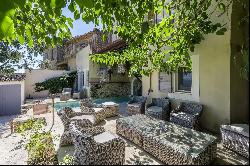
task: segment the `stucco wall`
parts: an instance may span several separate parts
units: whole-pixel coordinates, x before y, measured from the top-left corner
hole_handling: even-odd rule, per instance
[[[202,117],[201,124],[203,128],[212,131],[219,132],[219,124],[230,123],[230,30],[225,35],[221,36],[215,35],[216,34],[207,35],[205,40],[201,44],[197,46],[197,49],[193,58],[192,69],[192,93],[185,93],[176,92],[168,94],[160,92],[158,89],[158,72],[153,72],[151,77],[152,77],[151,87],[153,91],[148,96],[148,91],[150,83],[149,81],[149,77],[144,76],[142,77],[143,87],[143,95],[148,97],[148,101],[153,97],[164,97],[169,96],[172,100],[172,107],[177,106],[180,101],[183,100],[197,101],[204,105],[204,111]],[[174,80],[173,83],[174,86]]]
[[[204,110],[203,114],[201,118],[201,122],[202,127],[211,131],[219,132],[219,125],[231,122],[230,121],[230,30],[224,36],[220,36],[213,34],[206,36],[206,40],[201,43],[198,47],[198,50],[200,57],[200,103],[204,105]]]
[[[76,67],[78,71],[83,71],[84,69],[89,70],[89,56],[91,53],[90,47],[88,44],[88,46],[82,49],[78,52],[77,51],[76,58]]]
[[[199,57],[200,56],[195,53],[191,56],[192,62],[192,82],[191,93],[177,92],[176,81],[176,73],[172,73],[172,87],[173,91],[172,93],[168,93],[160,91],[159,88],[159,73],[158,71],[154,71],[151,76],[151,88],[153,91],[148,96],[148,91],[150,87],[150,77],[144,76],[142,76],[143,87],[142,89],[143,95],[148,97],[148,102],[150,102],[152,97],[153,98],[158,97],[163,98],[167,97],[178,100],[187,100],[199,102]]]
[[[204,111],[201,118],[201,125],[203,129],[209,130],[215,132],[219,132],[219,127],[221,124],[230,123],[230,54],[231,56],[230,41],[231,33],[230,29],[223,35],[219,36],[215,34],[210,34],[205,36],[205,40],[202,41],[201,44],[197,45],[194,54],[192,61],[192,86],[191,93],[183,93],[177,92],[166,94],[168,93],[163,93],[158,90],[158,72],[153,72],[151,78],[151,87],[153,91],[148,96],[148,91],[150,83],[149,78],[150,77],[142,76],[143,88],[143,95],[150,98],[155,97],[170,97],[172,102],[172,108],[178,105],[181,100],[187,100],[200,102],[204,107]],[[230,27],[231,24],[230,19],[226,15],[219,18],[213,18],[213,19],[222,23],[227,22]],[[173,78],[173,82],[173,86],[175,83]],[[229,15],[230,17],[231,12],[230,10]]]
[[[67,73],[67,71],[61,70],[51,70],[43,69],[45,70],[39,69],[35,69],[30,71],[28,70],[25,71],[26,75],[25,84],[25,96],[26,98],[30,97],[37,98],[47,97],[49,93],[46,89],[46,91],[39,92],[35,92],[34,87],[35,83],[40,82],[42,82],[50,78],[57,77],[62,75],[65,73]]]
[[[25,100],[25,81],[24,80],[22,81],[12,81],[0,82],[0,85],[4,85],[17,84],[21,84],[21,103],[24,104]]]
[[[89,82],[93,82],[97,80],[99,80],[100,77],[97,75],[98,67],[99,69],[99,64],[95,63],[90,60],[89,63]]]
[[[75,71],[77,69],[76,64],[76,58],[70,58],[68,61],[68,66],[70,71]]]

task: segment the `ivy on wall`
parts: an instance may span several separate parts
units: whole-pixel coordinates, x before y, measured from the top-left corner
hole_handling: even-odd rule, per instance
[[[104,83],[100,84],[95,84],[91,85],[90,90],[90,96],[94,98],[98,98],[115,97],[119,97],[126,96],[130,95],[130,83]]]
[[[54,93],[58,93],[62,92],[62,89],[65,88],[73,88],[74,83],[76,78],[77,78],[77,73],[75,70],[74,72],[68,73],[64,75],[59,77],[55,77],[47,80],[43,82],[35,83],[35,91],[38,92],[46,90],[50,90],[48,91],[52,94]]]

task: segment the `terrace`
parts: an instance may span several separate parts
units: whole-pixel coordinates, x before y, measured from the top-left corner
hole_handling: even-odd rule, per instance
[[[11,120],[18,118],[45,117],[47,124],[45,128],[48,130],[52,124],[52,112],[49,112],[38,115],[33,115],[32,107],[30,107],[26,113],[18,116],[9,116],[1,117],[0,121],[1,127],[1,141],[0,145],[2,150],[1,157],[2,159],[0,164],[27,164],[28,153],[24,148],[25,143],[27,143],[27,140],[23,140],[22,136],[17,133],[11,133],[9,124]],[[124,165],[134,165],[138,164],[147,165],[158,165],[165,164],[159,158],[149,153],[142,147],[130,140],[123,136],[119,134],[118,137],[125,141],[125,154]],[[211,165],[230,164],[244,164],[242,165],[248,164],[248,159],[226,148],[222,145],[220,135],[216,135],[213,133],[208,133],[215,136],[218,138],[216,142],[216,156]],[[63,159],[66,155],[73,156],[75,150],[73,145],[65,146],[60,146],[61,138],[64,132],[64,126],[59,116],[55,112],[54,123],[52,130],[53,139],[54,145],[59,163],[63,161]],[[104,130],[116,135],[117,133],[117,120],[122,119],[125,117],[130,118],[129,114],[127,111],[127,104],[128,100],[124,99],[119,99],[115,101],[114,99],[107,100],[99,100],[94,101],[98,104],[113,101],[119,104],[119,115],[117,116],[106,118],[95,126],[99,126],[104,127]],[[76,112],[82,111],[79,108],[79,100],[69,100],[67,104],[61,105],[62,103],[59,98],[55,98],[55,111],[59,111],[60,106],[69,106]],[[45,99],[44,102],[48,103],[50,111],[52,110],[51,99]],[[26,105],[34,103],[31,99]],[[177,144],[182,142],[177,140]],[[204,134],[209,132],[204,131]],[[159,121],[155,119],[155,122]],[[144,122],[146,125],[147,121]]]

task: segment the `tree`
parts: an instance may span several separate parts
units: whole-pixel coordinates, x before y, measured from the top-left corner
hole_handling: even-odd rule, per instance
[[[14,72],[15,69],[14,68],[21,58],[22,54],[16,50],[22,46],[16,42],[13,43],[13,46],[9,46],[8,43],[4,42],[0,42],[0,73],[9,73]]]
[[[9,74],[13,73],[16,69],[22,69],[20,68],[29,69],[36,64],[39,61],[34,58],[38,56],[38,55],[42,53],[42,48],[40,45],[39,47],[35,46],[32,48],[31,48],[26,45],[22,45],[17,41],[13,41],[11,45],[7,42],[0,42],[0,74]]]
[[[0,3],[1,7],[0,20],[0,38],[10,42],[17,38],[22,43],[26,42],[29,46],[33,46],[34,43],[52,45],[59,43],[65,38],[69,38],[70,34],[69,27],[72,27],[72,19],[66,17],[62,15],[62,8],[67,7],[74,15],[74,19],[82,19],[85,23],[92,22],[96,25],[102,24],[104,32],[112,32],[123,38],[128,44],[128,48],[120,53],[116,52],[109,53],[93,56],[92,60],[96,62],[102,62],[111,65],[129,62],[131,65],[130,70],[130,74],[135,73],[148,74],[154,70],[171,71],[176,71],[181,66],[185,66],[187,70],[191,68],[190,52],[194,50],[195,45],[200,43],[204,38],[204,34],[215,33],[222,36],[226,30],[226,23],[221,23],[210,21],[215,14],[219,16],[224,14],[228,14],[228,10],[233,0],[189,0],[191,1],[175,0],[170,1],[164,0],[118,0],[114,1],[108,0],[68,0],[68,4],[66,0],[22,0],[18,1],[10,0],[2,0]],[[166,11],[166,16],[159,24],[154,24],[154,15],[160,13],[164,8]]]

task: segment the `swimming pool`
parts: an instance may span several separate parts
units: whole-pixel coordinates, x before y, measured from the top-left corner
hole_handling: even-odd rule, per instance
[[[97,104],[101,104],[105,102],[113,102],[119,104],[126,102],[127,102],[131,99],[130,98],[126,96],[127,97],[118,97],[106,98],[102,98],[92,99],[93,103]],[[55,110],[59,111],[61,109],[65,107],[70,107],[76,109],[80,109],[80,103],[79,101],[71,100],[63,102],[56,102],[54,106],[55,108]]]

